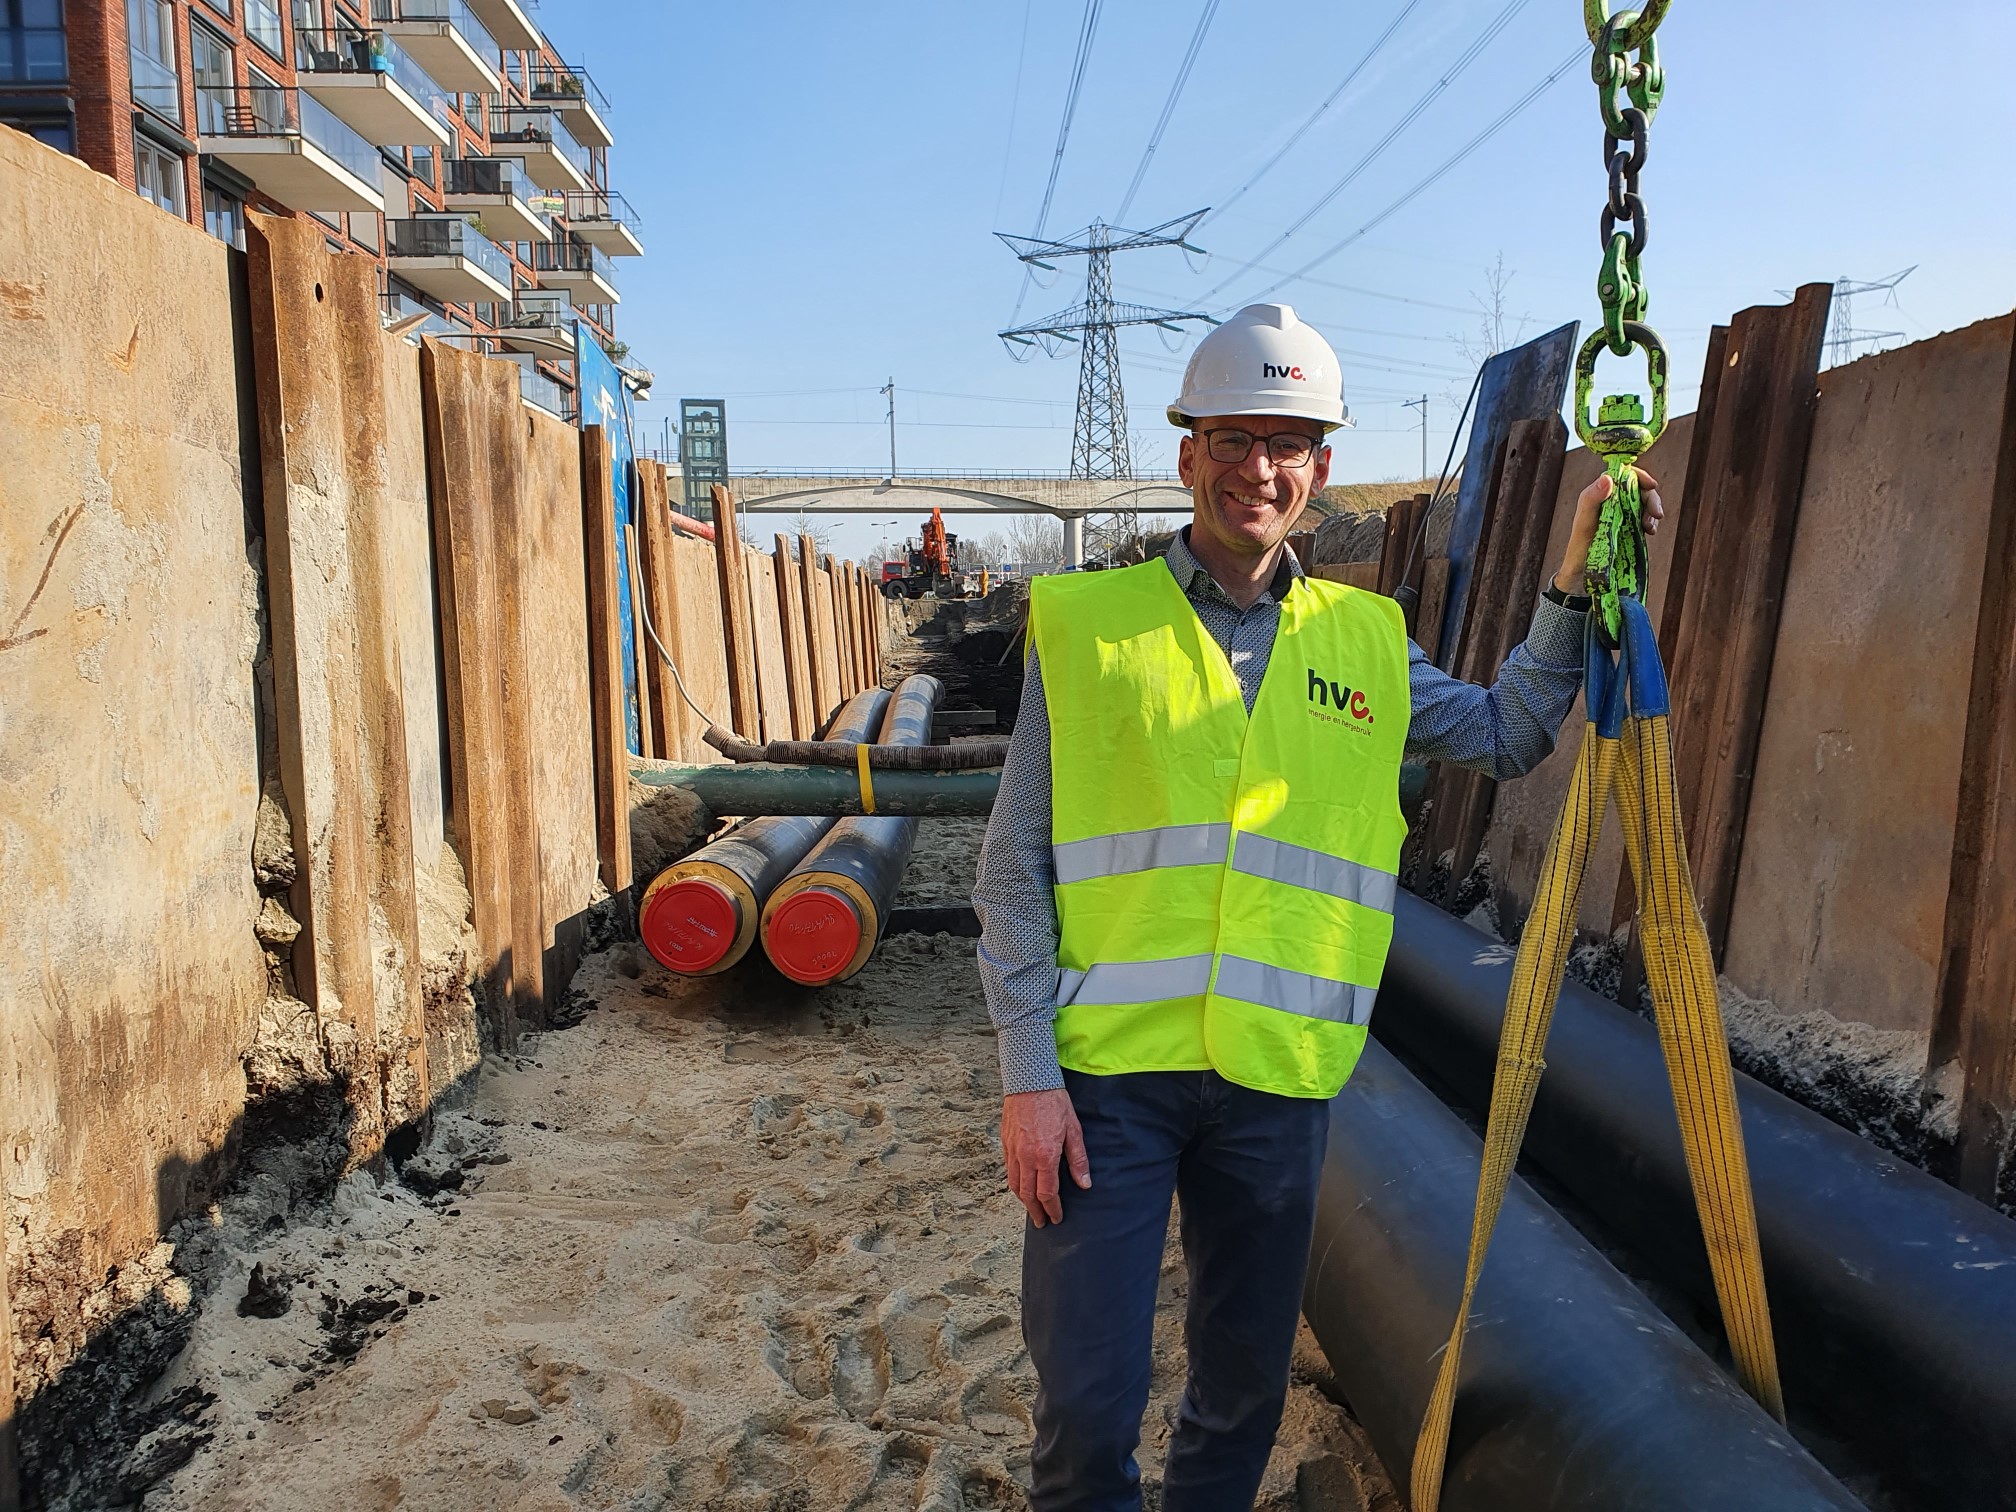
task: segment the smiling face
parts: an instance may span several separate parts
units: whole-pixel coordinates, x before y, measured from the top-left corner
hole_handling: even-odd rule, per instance
[[[1199,534],[1232,555],[1249,558],[1263,557],[1284,539],[1312,496],[1327,483],[1331,452],[1322,442],[1322,427],[1314,421],[1292,417],[1260,416],[1202,417],[1179,444],[1178,475],[1192,491],[1194,503],[1193,548]],[[1288,432],[1311,439],[1315,446],[1309,458],[1297,467],[1283,467],[1270,460],[1266,437]],[[1203,436],[1218,430],[1239,430],[1258,438],[1241,462],[1222,462],[1212,457]]]

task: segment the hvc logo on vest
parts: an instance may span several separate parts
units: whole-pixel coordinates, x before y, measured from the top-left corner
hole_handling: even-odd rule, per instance
[[[1367,726],[1374,722],[1374,717],[1363,691],[1342,685],[1333,679],[1327,679],[1313,668],[1308,670],[1308,696],[1310,717],[1368,734]]]

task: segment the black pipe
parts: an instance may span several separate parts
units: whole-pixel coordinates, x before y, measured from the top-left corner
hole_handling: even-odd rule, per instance
[[[1862,1506],[1525,1183],[1512,1181],[1478,1294],[1465,1353],[1441,1504],[1443,1512],[1849,1512]],[[1352,1081],[1334,1101],[1303,1310],[1341,1388],[1395,1482],[1406,1486],[1416,1439],[1460,1296],[1480,1154],[1479,1139],[1376,1042],[1369,1044]]]
[[[707,975],[725,971],[741,960],[754,942],[763,905],[787,875],[835,825],[832,817],[776,816],[755,819],[664,871],[649,884],[639,905],[639,934],[650,953],[670,970],[688,975]],[[879,687],[861,690],[842,708],[834,723],[837,739],[863,740],[880,725],[890,701],[890,693]]]
[[[820,986],[847,979],[864,967],[882,936],[915,840],[917,819],[876,814],[842,820],[775,890],[763,912],[761,933],[765,952],[783,974],[805,985]],[[878,742],[887,745],[924,745],[930,740],[933,714],[944,690],[937,678],[919,674],[906,679],[891,702]]]
[[[1754,1080],[1738,1075],[1738,1091],[1782,1372],[1789,1405],[1865,1455],[1892,1485],[1939,1509],[2016,1509],[2016,1223]],[[1661,1279],[1714,1317],[1713,1293],[1656,1031],[1651,1024],[1571,981],[1557,1007],[1525,1152]],[[1486,1108],[1513,952],[1429,904],[1403,892],[1373,1031],[1430,1070],[1459,1102]]]

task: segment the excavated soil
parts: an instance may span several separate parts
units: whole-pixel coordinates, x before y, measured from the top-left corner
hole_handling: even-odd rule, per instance
[[[896,936],[856,980],[820,994],[793,988],[759,962],[709,981],[678,980],[627,943],[590,956],[577,981],[584,1020],[484,1063],[469,1106],[442,1118],[400,1182],[352,1176],[329,1206],[247,1224],[227,1209],[191,1345],[157,1390],[208,1403],[200,1427],[211,1441],[144,1496],[149,1512],[357,1508],[642,1509],[1011,1508],[1025,1505],[1032,1375],[1016,1322],[1021,1210],[1000,1184],[997,1071],[970,942],[943,936]],[[1287,1417],[1258,1505],[1274,1509],[1397,1509],[1355,1422],[1322,1391],[1322,1359],[1304,1333]],[[1182,1376],[1183,1274],[1170,1250],[1142,1454],[1150,1504]],[[910,905],[964,897],[981,833],[978,820],[927,824],[901,901]]]

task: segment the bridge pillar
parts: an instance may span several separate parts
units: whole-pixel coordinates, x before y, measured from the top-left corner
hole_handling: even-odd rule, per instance
[[[1084,563],[1084,516],[1076,514],[1062,516],[1064,539],[1064,556],[1066,565],[1078,566]]]

